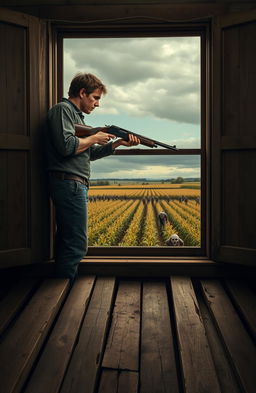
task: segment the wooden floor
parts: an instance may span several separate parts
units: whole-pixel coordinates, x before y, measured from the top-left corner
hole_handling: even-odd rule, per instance
[[[1,334],[0,351],[1,392],[44,393],[76,393],[177,393],[218,393],[256,392],[256,289],[251,282],[219,279],[197,279],[188,277],[174,276],[167,279],[123,279],[111,277],[80,276],[71,289],[67,280],[50,278],[44,279],[23,278],[11,283],[2,283],[0,294],[0,330]]]

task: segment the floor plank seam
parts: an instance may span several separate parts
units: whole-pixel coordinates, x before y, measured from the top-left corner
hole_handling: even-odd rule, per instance
[[[113,291],[111,304],[110,308],[108,312],[109,314],[105,332],[103,340],[102,349],[99,360],[99,366],[96,378],[94,392],[97,393],[100,387],[102,372],[103,374],[104,367],[102,367],[103,359],[104,359],[104,355],[107,344],[108,338],[110,331],[113,318],[113,314],[115,306],[118,289],[120,280],[116,277],[115,278],[115,282]]]
[[[174,350],[175,359],[177,374],[177,378],[178,380],[180,393],[185,393],[183,382],[182,364],[180,354],[180,350],[178,340],[178,336],[175,318],[174,304],[171,283],[170,281],[171,277],[168,278],[170,279],[165,279],[165,283],[167,294],[168,304],[169,308],[170,324],[171,322],[172,335]]]
[[[40,287],[43,281],[43,278],[42,280],[38,280],[38,281],[31,290],[27,296],[24,302],[20,308],[18,309],[13,317],[5,327],[3,331],[1,332],[0,337],[0,341],[4,340],[4,338],[8,333],[16,322],[20,315],[21,317],[22,313],[30,302],[32,298]],[[13,289],[15,284],[13,285],[11,285],[7,290],[4,296],[8,296],[8,293]]]
[[[228,297],[235,310],[239,317],[245,329],[252,340],[255,345],[256,343],[256,338],[252,329],[251,328],[250,324],[249,324],[241,310],[235,299],[226,282],[226,280],[224,280],[223,283],[224,290],[225,290]]]

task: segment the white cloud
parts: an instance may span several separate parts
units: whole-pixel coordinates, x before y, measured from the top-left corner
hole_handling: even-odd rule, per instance
[[[92,170],[92,178],[141,178],[162,179],[175,178],[179,176],[186,177],[200,177],[200,161],[198,156],[140,156],[110,156],[101,160],[94,161],[91,166]]]
[[[161,179],[174,178],[179,176],[184,177],[200,177],[200,173],[199,168],[189,168],[169,167],[169,168],[162,166],[146,166],[139,169],[119,169],[107,172],[107,177],[103,175],[102,171],[98,172],[93,170],[92,174],[93,178],[101,177],[106,178],[130,178],[137,179],[135,178]]]
[[[192,124],[198,124],[200,120],[200,41],[198,37],[176,37],[168,38],[163,38],[89,39],[75,39],[65,40],[65,55],[64,59],[65,69],[65,81],[66,87],[64,91],[68,90],[68,84],[77,71],[92,72],[101,78],[107,85],[109,92],[104,101],[104,108],[101,109],[101,113],[111,114],[116,113],[128,113],[135,117],[149,116],[157,118]]]

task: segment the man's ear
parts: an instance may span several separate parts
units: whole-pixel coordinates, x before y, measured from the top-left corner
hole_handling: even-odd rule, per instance
[[[79,92],[79,97],[82,98],[83,98],[83,96],[87,94],[85,88],[81,88]]]

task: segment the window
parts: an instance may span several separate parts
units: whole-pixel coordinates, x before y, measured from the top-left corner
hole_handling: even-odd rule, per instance
[[[205,73],[206,63],[205,42],[206,36],[204,28],[185,31],[158,35],[153,37],[146,34],[130,37],[126,34],[108,37],[86,32],[77,34],[63,31],[59,38],[63,49],[63,63],[62,94],[66,97],[71,78],[79,71],[91,72],[100,77],[108,87],[108,94],[102,100],[100,107],[86,119],[86,123],[95,126],[114,124],[159,141],[177,146],[178,152],[161,148],[151,149],[141,145],[133,149],[118,148],[117,154],[92,162],[91,184],[89,195],[89,254],[102,255],[181,255],[205,255],[207,239],[206,232],[207,225],[206,216],[206,134]],[[169,237],[175,233],[184,241],[174,248]],[[162,210],[167,214],[167,223],[161,223],[159,215]]]

